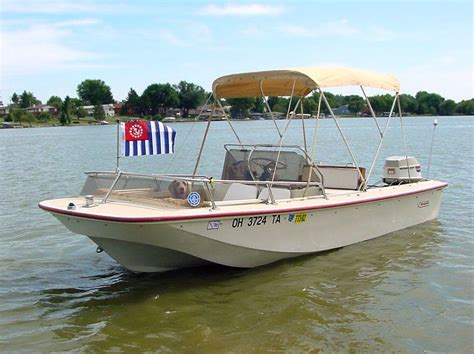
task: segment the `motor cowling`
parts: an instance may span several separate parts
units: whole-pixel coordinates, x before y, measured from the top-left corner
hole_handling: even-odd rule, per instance
[[[383,182],[389,184],[396,184],[414,182],[418,181],[422,179],[421,170],[421,165],[415,157],[409,156],[393,156],[386,158],[384,166],[383,177]]]

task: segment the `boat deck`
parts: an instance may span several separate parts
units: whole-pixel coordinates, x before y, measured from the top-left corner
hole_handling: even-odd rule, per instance
[[[327,190],[327,200],[322,196],[307,198],[298,198],[282,200],[278,200],[276,204],[268,204],[258,200],[237,201],[231,204],[217,204],[217,208],[213,209],[209,206],[193,208],[185,205],[186,201],[182,200],[177,201],[170,198],[158,199],[145,203],[137,199],[123,200],[112,199],[104,203],[97,202],[92,206],[86,206],[85,197],[78,197],[49,200],[38,203],[41,208],[51,212],[70,216],[115,221],[142,222],[153,222],[203,218],[230,217],[237,215],[271,214],[331,208],[378,201],[413,194],[426,192],[446,187],[447,183],[436,181],[423,181],[419,182],[395,186],[389,186],[370,189],[364,192],[331,189]],[[75,209],[67,209],[70,203],[75,204]]]

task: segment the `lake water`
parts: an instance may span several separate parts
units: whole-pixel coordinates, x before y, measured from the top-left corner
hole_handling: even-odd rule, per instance
[[[115,126],[0,130],[0,178],[2,189],[0,206],[0,351],[128,351],[191,352],[337,351],[474,352],[473,188],[474,164],[473,143],[474,121],[472,117],[438,117],[430,177],[448,182],[438,220],[328,253],[285,261],[255,269],[234,269],[216,266],[151,275],[137,275],[123,269],[104,253],[95,253],[96,247],[88,238],[71,233],[54,218],[37,207],[40,200],[78,194],[84,180],[83,170],[115,170]],[[205,123],[172,123],[177,132],[177,153],[172,156],[128,158],[121,161],[121,170],[145,172],[192,172]],[[406,150],[403,146],[398,120],[394,120],[374,172],[374,181],[380,178],[384,157],[407,152],[419,158],[425,174],[433,128],[433,117],[404,120]],[[378,142],[376,126],[371,119],[343,119],[341,123],[361,165],[369,167]],[[213,125],[200,171],[218,177],[223,163],[223,142],[236,142],[226,122],[218,122]],[[317,139],[317,160],[343,163],[351,161],[332,121],[323,119]],[[272,121],[235,122],[235,128],[247,142],[277,142]],[[289,129],[286,143],[295,143],[301,135],[301,121],[294,121]],[[306,121],[309,145],[313,139],[314,121]]]

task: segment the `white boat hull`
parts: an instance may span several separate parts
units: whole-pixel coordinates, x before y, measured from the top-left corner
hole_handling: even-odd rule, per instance
[[[157,272],[212,263],[235,267],[255,267],[283,259],[342,247],[367,240],[434,219],[438,216],[444,183],[428,181],[414,184],[383,188],[333,197],[328,200],[313,200],[280,202],[277,206],[260,204],[253,208],[243,208],[226,212],[222,210],[213,211],[209,210],[197,216],[175,216],[162,221],[152,221],[158,218],[129,218],[117,219],[77,212],[68,212],[55,207],[54,201],[41,202],[39,206],[51,212],[71,231],[88,236],[113,258],[129,270],[140,272]]]

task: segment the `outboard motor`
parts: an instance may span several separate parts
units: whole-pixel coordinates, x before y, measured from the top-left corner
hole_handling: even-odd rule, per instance
[[[384,166],[383,177],[383,182],[387,184],[397,184],[413,182],[419,181],[422,179],[421,172],[421,166],[418,161],[415,157],[407,156],[392,156],[387,158],[386,158]]]

